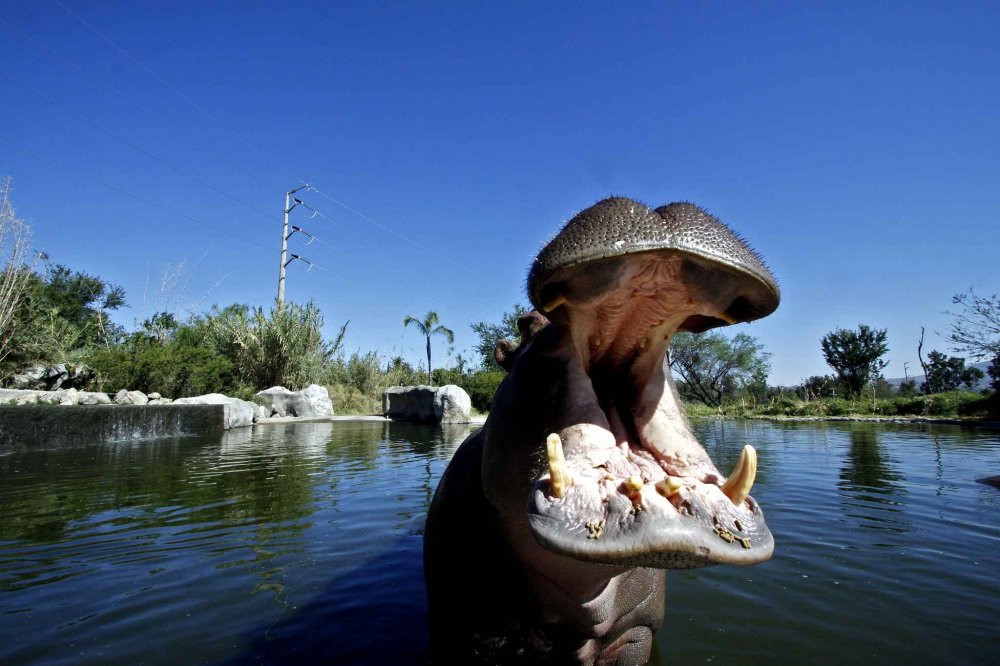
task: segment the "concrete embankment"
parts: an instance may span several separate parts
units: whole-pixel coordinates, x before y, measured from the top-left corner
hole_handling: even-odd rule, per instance
[[[224,425],[224,405],[164,405],[150,406],[128,405],[92,405],[84,406],[62,405],[0,405],[0,450],[16,448],[31,448],[188,436],[222,434]]]

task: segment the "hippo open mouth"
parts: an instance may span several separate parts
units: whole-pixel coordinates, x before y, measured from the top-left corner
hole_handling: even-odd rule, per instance
[[[759,506],[749,494],[756,472],[756,452],[746,446],[733,473],[724,478],[692,434],[664,360],[672,336],[679,331],[701,332],[710,328],[764,317],[777,307],[780,294],[772,276],[754,252],[724,225],[692,204],[673,204],[653,210],[625,198],[607,199],[579,214],[540,252],[528,279],[532,301],[559,331],[565,374],[560,418],[554,421],[528,502],[528,520],[535,539],[548,550],[577,559],[616,565],[682,569],[717,563],[753,564],[770,558],[774,543]]]

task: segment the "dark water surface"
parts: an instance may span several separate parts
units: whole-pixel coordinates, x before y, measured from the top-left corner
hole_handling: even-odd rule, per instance
[[[422,663],[426,649],[426,610],[421,568],[421,535],[426,508],[449,457],[470,429],[362,422],[262,426],[210,441],[192,438],[0,454],[0,663],[130,664],[245,663]],[[753,492],[764,509],[778,546],[771,562],[751,568],[717,567],[668,575],[667,621],[656,636],[663,663],[1000,663],[1000,491],[974,480],[1000,473],[1000,431],[947,426],[701,421],[693,425],[721,470],[730,470],[746,442],[760,451],[758,479]],[[475,581],[455,581],[475,594]]]

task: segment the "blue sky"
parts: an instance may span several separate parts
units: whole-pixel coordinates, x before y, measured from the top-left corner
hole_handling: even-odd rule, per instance
[[[928,327],[927,347],[944,350],[951,296],[972,287],[984,295],[1000,291],[1000,117],[1000,11],[995,4],[831,3],[514,4],[125,3],[36,0],[0,4],[0,174],[11,175],[18,212],[33,222],[35,245],[52,259],[125,286],[130,306],[117,319],[130,326],[165,306],[181,312],[237,302],[268,305],[275,297],[283,192],[304,179],[321,190],[302,197],[323,215],[297,209],[292,220],[323,241],[290,246],[319,267],[289,266],[288,299],[319,303],[330,333],[349,319],[347,347],[421,360],[424,342],[401,320],[434,309],[456,333],[455,354],[473,346],[470,322],[494,319],[524,297],[526,269],[541,244],[578,210],[614,193],[655,205],[686,199],[706,207],[751,241],[771,265],[783,288],[783,304],[772,317],[739,329],[758,337],[772,354],[772,383],[790,384],[827,371],[818,341],[829,330],[864,323],[889,330],[889,377],[918,372],[915,349],[921,326]],[[438,362],[446,357],[444,341],[435,343]],[[162,274],[181,272],[161,290]]]

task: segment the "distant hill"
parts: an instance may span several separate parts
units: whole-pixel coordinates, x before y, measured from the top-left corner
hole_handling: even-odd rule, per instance
[[[990,383],[990,379],[986,372],[991,361],[984,361],[966,366],[969,367],[975,367],[983,371],[985,377],[971,390],[981,390],[989,388]],[[901,377],[895,378],[887,378],[886,381],[894,387],[898,387],[907,378]],[[910,376],[910,379],[915,380],[918,388],[926,379],[924,374]]]

